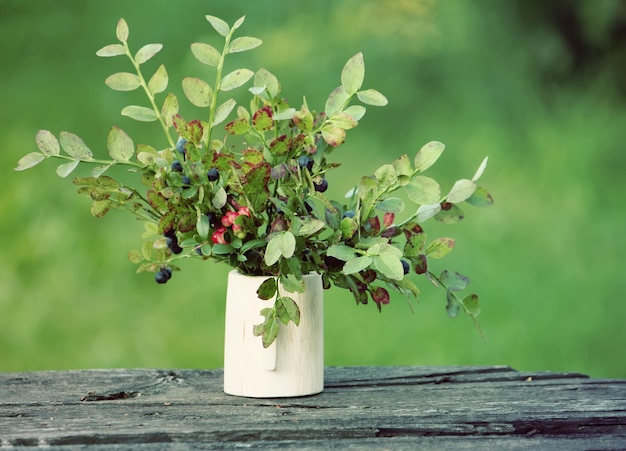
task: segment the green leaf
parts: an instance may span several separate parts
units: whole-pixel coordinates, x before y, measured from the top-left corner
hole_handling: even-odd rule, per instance
[[[256,72],[254,80],[254,87],[265,87],[270,96],[274,98],[279,95],[280,89],[280,85],[278,79],[271,73],[265,69],[261,68]]]
[[[142,64],[148,61],[160,51],[163,47],[163,45],[159,43],[153,43],[145,45],[138,50],[135,56],[135,62],[138,64]]]
[[[401,213],[404,209],[404,202],[402,199],[395,197],[390,197],[376,204],[375,208],[381,211],[391,213]]]
[[[234,99],[231,98],[226,101],[216,108],[213,123],[213,127],[223,122],[233,110],[237,103]]]
[[[237,20],[234,24],[232,29],[235,30],[237,29],[244,23],[246,15],[245,17],[245,15],[237,19]]]
[[[439,202],[428,205],[420,205],[417,211],[416,216],[416,220],[419,222],[423,222],[439,213],[441,209],[441,206]]]
[[[96,55],[102,57],[110,57],[124,55],[126,52],[124,46],[120,44],[112,44],[103,47],[96,52]]]
[[[204,214],[202,214],[198,209],[197,216],[196,229],[199,235],[202,240],[206,240],[209,234],[210,229],[210,225],[208,217]]]
[[[364,116],[366,112],[366,108],[361,105],[352,105],[343,110],[343,113],[349,115],[357,122]]]
[[[150,79],[148,83],[148,87],[149,91],[153,94],[161,93],[167,88],[168,82],[168,75],[166,69],[164,65],[160,65],[157,70]]]
[[[439,222],[446,224],[451,224],[456,223],[464,219],[464,214],[461,208],[454,204],[444,203],[445,209],[443,206],[434,218]]]
[[[344,143],[346,138],[346,132],[341,128],[331,124],[325,124],[322,129],[322,136],[325,141],[332,147],[336,147]]]
[[[114,160],[123,161],[129,161],[134,154],[135,151],[134,144],[130,136],[117,126],[113,126],[110,131],[107,138],[107,147],[110,155]]]
[[[409,181],[411,176],[413,175],[413,171],[411,165],[408,155],[405,154],[395,160],[394,160],[392,164],[400,181],[402,186],[406,185]]]
[[[327,250],[327,255],[338,259],[344,261],[348,261],[354,258],[356,254],[355,249],[349,246],[338,244],[330,246]]]
[[[143,258],[141,254],[138,250],[131,250],[128,255],[128,258],[130,262],[134,264],[138,264],[142,262]]]
[[[97,200],[93,201],[90,209],[91,213],[94,217],[103,217],[109,210],[111,205],[111,201],[107,200]]]
[[[289,108],[278,111],[273,116],[274,121],[275,120],[291,120],[295,116],[296,110],[293,108]]]
[[[207,107],[211,105],[211,101],[213,94],[212,88],[203,80],[193,77],[187,77],[182,80],[182,87],[185,94],[189,101],[194,105],[200,107]]]
[[[118,22],[116,29],[116,37],[117,37],[119,41],[123,43],[127,41],[129,36],[129,30],[128,26],[126,22],[122,17]]]
[[[68,176],[78,165],[79,164],[79,160],[74,160],[74,161],[62,164],[58,166],[56,172],[60,177],[64,178]]]
[[[309,236],[319,231],[325,227],[324,221],[318,219],[310,218],[306,218],[302,225],[298,231],[298,236]]]
[[[381,192],[385,191],[387,188],[392,187],[397,184],[398,181],[396,172],[392,164],[385,164],[377,169],[374,174],[378,182],[377,189]]]
[[[366,104],[374,106],[384,106],[388,104],[387,98],[381,93],[376,90],[372,89],[357,92],[357,96],[360,101]]]
[[[60,134],[59,139],[61,146],[65,152],[69,155],[79,159],[87,160],[92,159],[93,155],[90,149],[86,145],[81,138],[74,134],[69,132],[62,131]]]
[[[227,23],[223,20],[217,17],[209,15],[205,15],[206,19],[219,34],[225,37],[229,34],[230,28]]]
[[[367,256],[360,256],[349,260],[345,263],[343,267],[342,272],[346,275],[357,273],[369,267],[373,260],[373,257]]]
[[[297,292],[304,293],[304,281],[301,279],[297,279],[296,275],[292,273],[285,275],[284,271],[280,278],[280,283],[284,291],[288,292],[293,293]],[[292,257],[293,258],[283,260],[283,262],[289,262],[298,261],[297,259]],[[300,271],[300,266],[298,266],[298,271]]]
[[[191,43],[191,50],[196,59],[203,64],[214,67],[218,67],[221,57],[221,53],[212,46],[208,44],[202,43]]]
[[[261,45],[263,41],[254,37],[245,36],[234,39],[231,43],[228,48],[228,53],[236,53],[245,51],[253,49]]]
[[[101,165],[94,167],[91,171],[92,176],[98,178],[112,166],[112,164],[107,164],[109,165]]]
[[[446,200],[451,203],[458,203],[464,201],[470,197],[474,192],[476,188],[476,184],[472,181],[467,179],[463,179],[456,181],[449,193],[446,197]]]
[[[296,302],[292,298],[284,296],[281,296],[277,301],[275,307],[276,312],[278,317],[283,324],[287,325],[291,320],[297,327],[300,322],[300,310]]]
[[[484,188],[480,187],[476,187],[476,189],[472,195],[466,200],[466,202],[476,207],[486,207],[490,206],[494,204],[494,199]]]
[[[435,141],[431,141],[423,146],[418,152],[415,157],[415,161],[414,161],[416,170],[420,171],[424,171],[434,164],[438,159],[446,147],[443,143]]]
[[[268,243],[265,254],[265,262],[267,266],[271,266],[277,262],[281,256],[285,258],[290,258],[294,253],[296,244],[295,237],[290,231],[284,231],[276,234],[272,237]]]
[[[468,286],[469,282],[469,278],[457,272],[451,272],[447,270],[443,270],[439,278],[442,284],[446,286],[450,290],[455,291],[459,291],[463,290]]]
[[[350,95],[344,90],[343,86],[339,86],[332,91],[329,96],[326,102],[325,107],[325,112],[328,118],[335,115],[342,111],[350,97]]]
[[[460,304],[451,290],[447,290],[446,295],[447,300],[446,311],[449,317],[453,318],[457,316],[460,310]]]
[[[407,195],[412,202],[421,205],[429,205],[438,202],[441,195],[439,184],[434,179],[423,176],[415,176],[405,187]]]
[[[404,272],[402,263],[399,257],[390,252],[384,252],[379,255],[373,257],[373,266],[387,278],[395,280],[401,280],[404,276]]]
[[[224,188],[220,186],[216,192],[215,191],[214,196],[211,202],[212,204],[216,209],[220,209],[226,204],[227,200],[227,194]]]
[[[276,294],[277,288],[277,283],[276,278],[270,277],[263,282],[259,287],[256,292],[259,299],[264,300],[268,300],[272,298]]]
[[[476,294],[470,294],[462,300],[462,304],[469,315],[473,317],[477,317],[481,312],[479,298]]]
[[[229,73],[223,77],[220,87],[220,91],[229,91],[237,88],[243,85],[247,82],[254,76],[254,72],[248,69],[243,68],[241,69],[237,69]]]
[[[47,157],[43,153],[39,152],[32,152],[22,157],[19,161],[17,165],[13,170],[20,171],[25,170],[31,168],[35,166],[45,159]]]
[[[359,124],[355,121],[353,117],[348,114],[344,113],[340,113],[328,118],[331,123],[344,130],[348,130],[354,128]]]
[[[433,240],[427,247],[425,252],[428,257],[432,258],[439,259],[443,257],[449,253],[453,248],[455,244],[454,239],[445,237]]]
[[[124,116],[129,117],[135,120],[143,122],[152,122],[158,120],[156,113],[151,109],[146,107],[131,105],[123,108],[120,115]]]
[[[60,152],[59,143],[57,139],[54,134],[47,130],[39,130],[36,135],[36,142],[37,146],[43,154],[48,155],[59,155]]]
[[[172,93],[168,93],[164,101],[163,105],[161,109],[161,114],[165,122],[168,127],[172,127],[174,118],[179,112],[179,103],[177,97]]]
[[[341,78],[341,83],[344,90],[350,95],[355,94],[361,87],[364,79],[365,71],[363,54],[359,52],[348,60],[342,71]]]
[[[114,90],[121,91],[131,91],[136,89],[140,87],[141,83],[140,78],[136,74],[125,72],[121,72],[110,75],[105,81],[105,84]]]
[[[474,175],[471,180],[474,182],[478,180],[482,175],[484,171],[486,168],[488,160],[488,157],[485,157]]]

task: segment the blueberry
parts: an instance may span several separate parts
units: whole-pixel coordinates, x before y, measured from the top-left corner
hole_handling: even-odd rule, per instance
[[[310,157],[306,156],[302,156],[298,158],[298,164],[301,168],[305,168],[311,171],[313,167],[314,161]]]
[[[168,248],[169,248],[172,253],[176,254],[180,254],[183,250],[179,245],[175,237],[173,238],[168,236],[166,242]]]
[[[182,163],[181,165],[180,161],[174,161],[171,166],[171,170],[177,172],[182,172],[183,170]]]
[[[405,275],[409,273],[410,269],[410,263],[403,259],[401,262],[403,267],[403,271]]]
[[[213,182],[219,179],[219,172],[216,168],[212,168],[207,172],[207,176],[209,181]]]
[[[351,210],[350,210],[343,212],[342,218],[353,218],[355,216],[355,212]]]
[[[164,268],[155,273],[155,281],[160,284],[163,284],[167,282],[171,276],[171,270],[168,274]]]
[[[185,175],[186,176],[182,176],[182,180],[181,178],[183,184],[183,188],[189,188],[191,182],[189,177]]]
[[[180,137],[177,142],[176,145],[176,150],[181,153],[185,153],[186,149],[185,148],[187,141],[187,140],[181,137]]]
[[[314,182],[314,187],[315,191],[320,192],[322,193],[326,191],[328,187],[328,182],[326,179],[322,179],[320,183],[318,184]]]
[[[209,223],[211,226],[215,226],[217,219],[218,219],[216,214],[213,212],[207,212],[206,215],[209,221]]]

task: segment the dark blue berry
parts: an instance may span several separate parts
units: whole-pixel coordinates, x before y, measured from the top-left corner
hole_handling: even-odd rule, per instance
[[[216,214],[213,212],[207,212],[206,215],[209,221],[209,223],[211,226],[215,226],[218,218]]]
[[[181,153],[185,153],[186,149],[185,149],[187,141],[187,140],[181,137],[180,137],[177,142],[176,145],[176,150]]]
[[[355,216],[355,212],[351,210],[347,210],[349,211],[345,211],[342,216],[344,218],[353,218]]]
[[[171,277],[171,271],[168,273],[164,268],[155,273],[155,281],[160,284],[163,284],[167,282]]]
[[[183,184],[183,188],[189,188],[191,182],[189,177],[185,175],[186,176],[182,176],[182,180],[181,178]]]
[[[298,164],[301,168],[305,168],[311,171],[313,167],[314,161],[314,160],[307,156],[302,156],[298,158]]]
[[[217,181],[219,178],[219,171],[215,168],[211,168],[207,173],[208,180],[212,182]]]
[[[181,165],[180,161],[174,161],[171,166],[171,170],[177,172],[182,172],[183,170],[182,163]]]
[[[326,191],[328,187],[328,182],[326,179],[322,179],[320,183],[314,183],[314,187],[315,191],[320,192],[322,193]]]
[[[410,269],[410,265],[405,259],[401,260],[403,268],[403,271],[405,275],[409,273]]]
[[[180,254],[183,250],[179,245],[175,237],[173,238],[168,236],[166,242],[168,248],[169,248],[172,253],[176,254]]]

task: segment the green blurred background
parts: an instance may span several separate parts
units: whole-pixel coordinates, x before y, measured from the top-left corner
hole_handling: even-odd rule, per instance
[[[469,275],[484,304],[480,319],[486,338],[482,340],[468,317],[447,318],[443,294],[419,279],[424,294],[412,312],[400,295],[379,315],[374,305],[356,307],[350,294],[335,289],[326,293],[326,364],[331,365],[409,365],[504,364],[523,370],[578,371],[598,377],[626,377],[626,279],[623,268],[625,218],[623,208],[626,129],[626,3],[619,0],[574,2],[554,0],[464,1],[425,0],[255,1],[1,0],[0,5],[0,134],[0,371],[109,367],[174,367],[209,368],[222,366],[223,324],[226,266],[192,260],[165,286],[156,285],[151,274],[137,274],[127,259],[128,250],[139,247],[142,225],[117,211],[100,220],[90,217],[88,199],[76,195],[71,181],[57,178],[53,161],[20,174],[12,170],[20,156],[35,149],[34,136],[39,128],[80,134],[96,154],[104,155],[107,131],[115,123],[136,139],[164,146],[156,124],[139,124],[118,114],[123,106],[138,101],[134,94],[110,91],[102,82],[111,72],[130,69],[127,60],[96,58],[95,50],[115,41],[114,27],[121,16],[129,22],[133,49],[150,42],[164,42],[164,50],[145,67],[149,73],[165,62],[171,80],[205,74],[188,49],[191,42],[204,41],[220,45],[204,14],[218,15],[231,23],[243,14],[248,15],[241,32],[261,38],[265,44],[252,52],[232,56],[231,65],[268,69],[280,78],[285,94],[296,107],[304,94],[313,108],[321,109],[328,93],[338,84],[343,62],[360,50],[366,55],[366,86],[380,90],[390,99],[387,108],[372,108],[334,156],[344,165],[329,176],[331,196],[342,196],[359,177],[405,153],[414,154],[426,141],[439,140],[448,146],[438,165],[428,171],[447,188],[458,178],[471,176],[485,154],[491,159],[482,183],[494,194],[496,205],[484,210],[467,208],[465,220],[456,225],[425,224],[431,236],[453,236],[458,246],[440,265]],[[182,99],[180,83],[169,84]],[[181,99],[189,116],[196,112]]]

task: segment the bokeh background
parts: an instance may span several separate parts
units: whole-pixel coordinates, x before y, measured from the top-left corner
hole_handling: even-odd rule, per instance
[[[191,54],[189,44],[198,40],[220,45],[204,14],[218,15],[231,23],[242,15],[248,16],[240,33],[262,38],[263,47],[231,57],[231,67],[267,68],[281,80],[284,94],[296,107],[304,95],[312,107],[322,109],[326,96],[339,82],[340,71],[347,58],[362,50],[366,61],[366,86],[378,89],[390,99],[387,108],[371,108],[334,157],[344,165],[330,175],[330,195],[341,196],[362,176],[433,139],[446,143],[447,151],[430,173],[448,187],[458,178],[471,176],[485,155],[491,160],[481,183],[493,193],[497,203],[490,209],[467,209],[466,220],[454,225],[426,224],[431,236],[453,236],[458,246],[440,265],[469,275],[472,289],[481,295],[483,309],[480,319],[486,338],[481,338],[468,317],[447,318],[444,295],[419,279],[424,295],[412,310],[399,295],[379,315],[374,305],[355,306],[350,294],[335,289],[326,293],[326,364],[331,365],[406,365],[504,364],[523,370],[579,371],[597,377],[626,377],[626,278],[624,274],[626,126],[626,3],[620,0],[570,1],[561,0],[455,1],[436,0],[196,1],[1,0],[0,13],[0,371],[110,367],[171,367],[208,368],[221,367],[226,266],[192,260],[165,286],[156,285],[151,274],[137,274],[126,253],[140,246],[142,225],[117,210],[102,219],[91,218],[88,199],[76,195],[71,181],[58,178],[52,161],[20,174],[11,170],[23,154],[36,150],[34,136],[39,128],[80,134],[96,154],[106,155],[106,133],[114,123],[127,131],[136,141],[163,145],[156,124],[140,124],[119,115],[122,106],[139,101],[133,94],[110,91],[102,82],[110,73],[131,69],[125,59],[96,58],[95,50],[114,41],[116,20],[124,16],[131,28],[130,43],[135,50],[147,42],[164,42],[164,50],[145,67],[149,73],[165,62],[173,91],[183,98],[178,80],[186,75],[207,76]],[[182,99],[187,116],[196,111]]]

